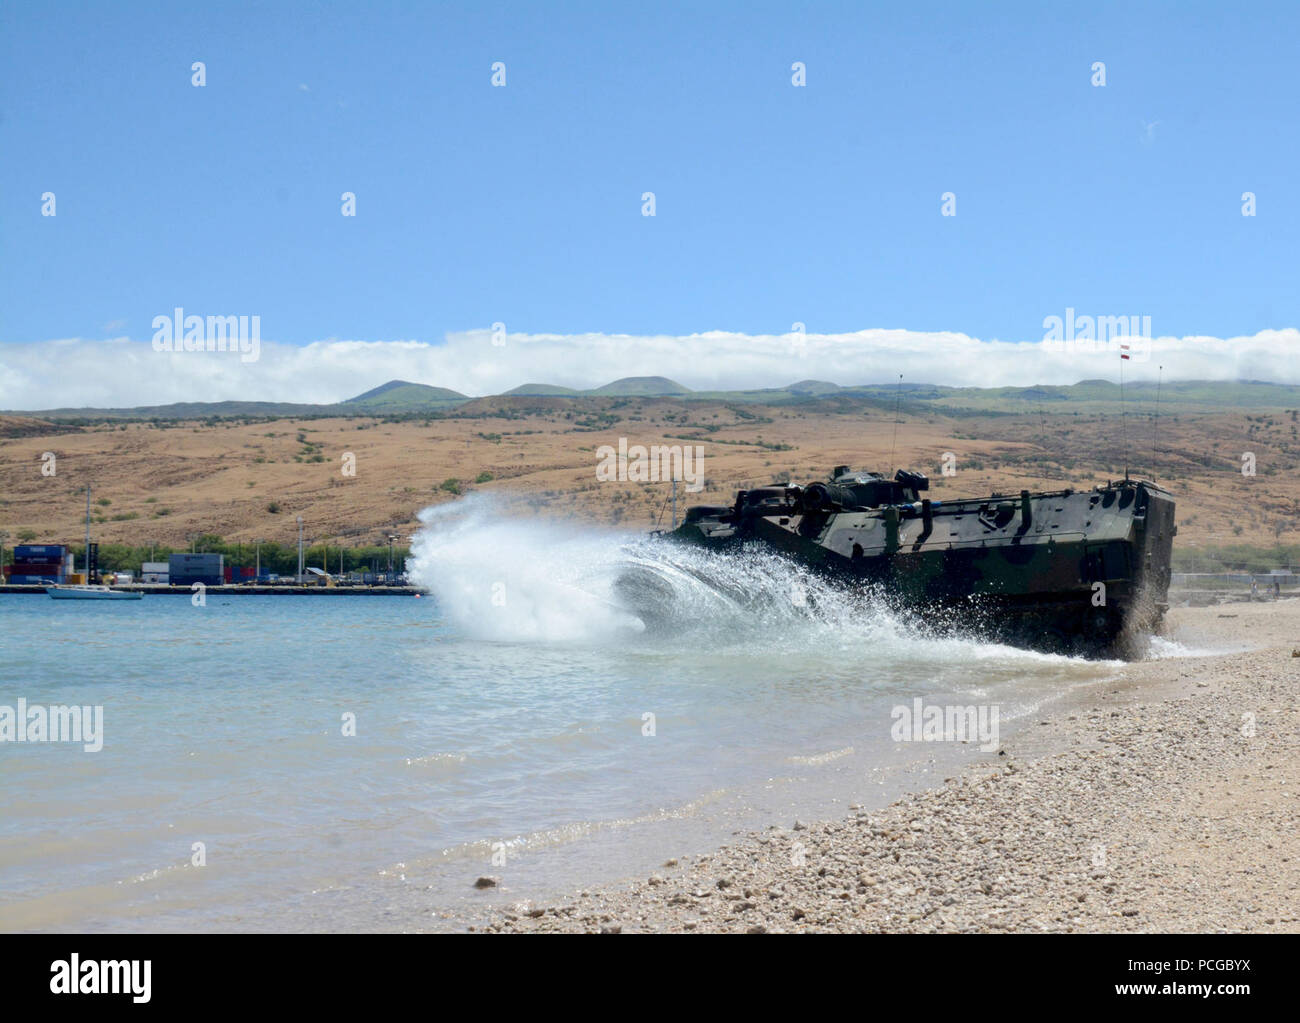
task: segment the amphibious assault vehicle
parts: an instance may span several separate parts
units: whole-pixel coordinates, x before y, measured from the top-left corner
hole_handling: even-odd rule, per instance
[[[808,566],[841,578],[877,586],[887,599],[922,611],[933,610],[997,638],[1038,649],[1096,655],[1133,652],[1133,640],[1158,629],[1167,606],[1175,503],[1169,493],[1149,481],[1125,479],[1086,490],[1069,489],[946,501],[922,498],[930,483],[924,474],[901,470],[892,479],[838,465],[827,482],[740,490],[732,506],[693,506],[669,537],[723,551],[761,543]]]

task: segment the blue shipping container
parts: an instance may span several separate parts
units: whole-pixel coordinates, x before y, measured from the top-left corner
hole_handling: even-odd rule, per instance
[[[17,545],[13,549],[15,559],[27,558],[45,560],[62,560],[66,552],[66,545]]]
[[[172,585],[190,585],[197,582],[212,586],[221,585],[224,580],[224,558],[223,554],[204,553],[200,554],[169,554],[169,577]]]
[[[224,555],[209,553],[201,554],[169,554],[169,567],[173,572],[181,568],[212,570],[220,572],[224,564]]]

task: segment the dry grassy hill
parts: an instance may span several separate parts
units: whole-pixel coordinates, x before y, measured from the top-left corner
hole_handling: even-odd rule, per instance
[[[296,540],[295,516],[302,514],[311,540],[350,544],[373,543],[386,531],[413,532],[422,506],[456,499],[454,489],[494,494],[523,514],[543,514],[645,529],[666,518],[664,485],[596,481],[597,448],[605,443],[702,445],[707,489],[681,503],[729,503],[735,489],[783,478],[821,478],[837,462],[867,468],[913,467],[930,474],[936,498],[1092,484],[1124,473],[1121,421],[1116,415],[1062,411],[980,415],[903,414],[897,426],[891,408],[833,398],[803,404],[775,406],[661,398],[583,398],[503,396],[471,402],[449,417],[304,419],[257,422],[134,422],[66,427],[10,416],[0,421],[0,530],[46,542],[76,541],[83,533],[84,487],[93,484],[94,537],[103,542],[185,544],[190,536],[213,533],[232,541]],[[1179,501],[1180,545],[1300,542],[1300,444],[1294,412],[1253,410],[1249,413],[1171,411],[1161,416],[1158,454],[1150,418],[1131,414],[1125,423],[1134,475],[1157,475]],[[1256,455],[1257,476],[1241,475],[1242,452]],[[941,475],[944,452],[955,455],[956,475]],[[55,475],[41,475],[45,452],[55,454]],[[343,475],[343,457],[355,455],[355,476]]]

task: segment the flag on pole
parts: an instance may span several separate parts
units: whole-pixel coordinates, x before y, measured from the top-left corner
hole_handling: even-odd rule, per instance
[[[1129,345],[1121,345],[1121,360],[1130,360],[1130,355],[1126,353],[1128,353],[1129,349]]]

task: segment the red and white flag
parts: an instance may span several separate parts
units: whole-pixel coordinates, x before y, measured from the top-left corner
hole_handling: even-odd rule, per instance
[[[1129,349],[1129,345],[1121,345],[1121,360],[1130,360],[1130,355],[1126,353],[1128,353]]]

